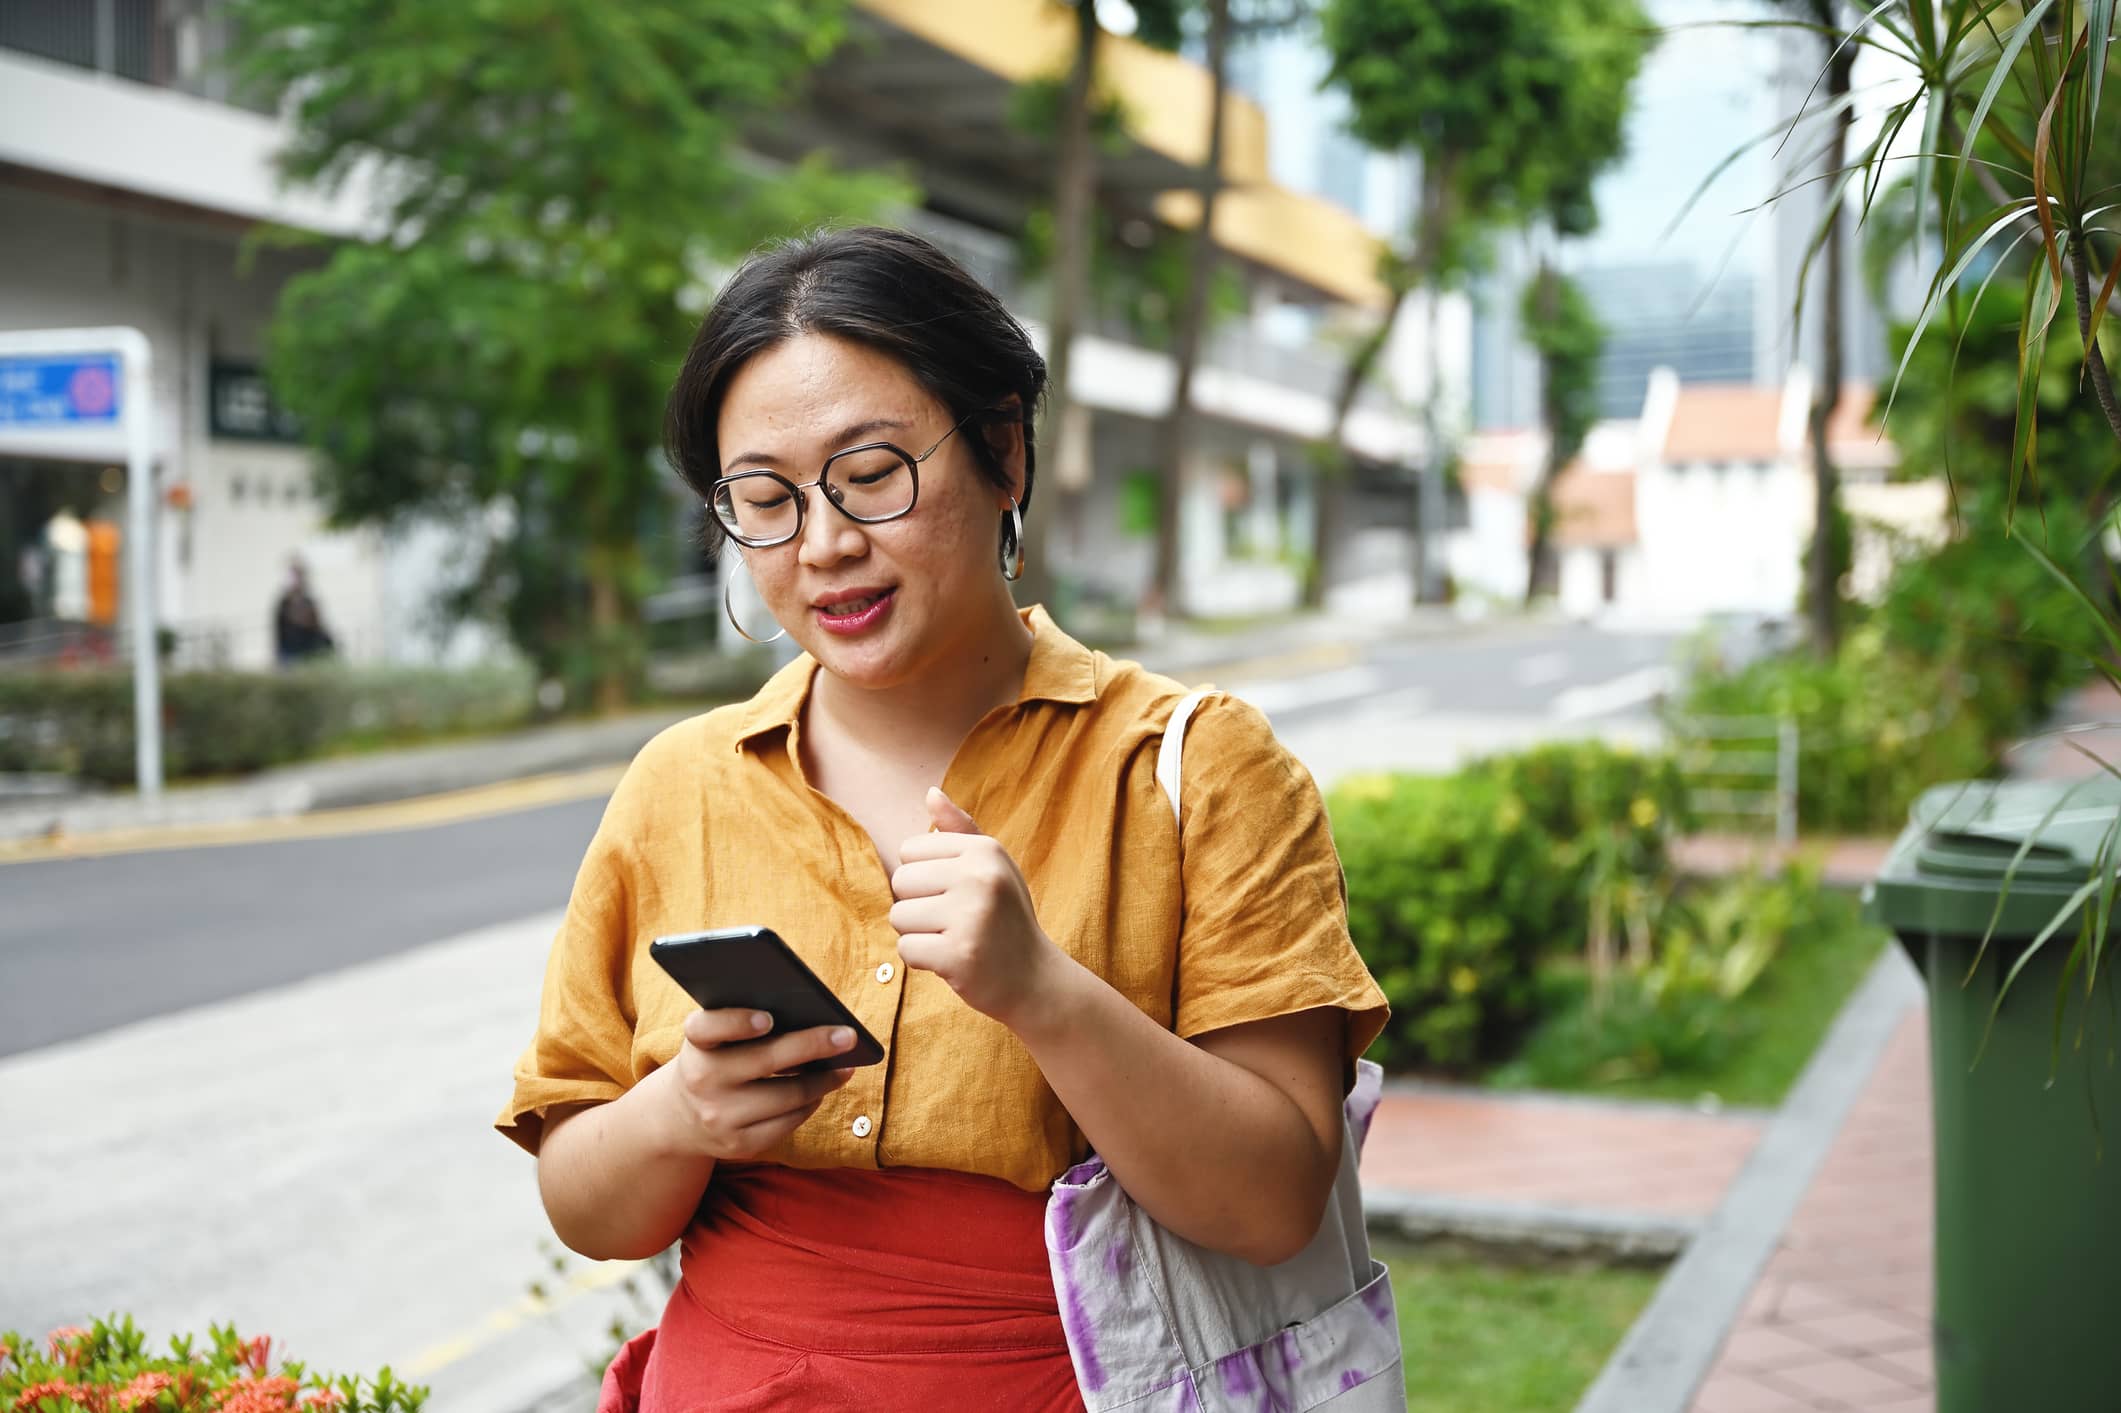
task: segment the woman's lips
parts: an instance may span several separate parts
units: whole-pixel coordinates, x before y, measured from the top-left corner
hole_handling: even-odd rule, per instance
[[[845,604],[834,604],[829,610],[823,606],[815,609],[817,621],[826,631],[841,635],[850,635],[862,633],[877,625],[888,615],[895,600],[896,588],[883,591],[865,608],[853,613],[843,612]]]

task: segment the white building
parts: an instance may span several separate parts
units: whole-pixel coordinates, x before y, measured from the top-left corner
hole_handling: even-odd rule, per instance
[[[1720,614],[1789,618],[1799,613],[1804,589],[1803,559],[1814,525],[1814,486],[1807,433],[1811,380],[1801,366],[1778,389],[1741,384],[1684,384],[1667,368],[1653,373],[1640,419],[1601,423],[1555,484],[1556,604],[1569,617],[1689,627]],[[1875,597],[1889,572],[1894,539],[1935,537],[1944,526],[1945,496],[1941,482],[1894,482],[1896,453],[1869,422],[1874,393],[1868,384],[1848,386],[1829,428],[1829,448],[1843,479],[1843,503],[1856,523],[1850,590],[1859,597]],[[1453,567],[1461,585],[1513,600],[1522,598],[1527,570],[1528,505],[1546,449],[1542,433],[1487,433],[1471,442],[1462,469],[1473,525],[1453,538]]]

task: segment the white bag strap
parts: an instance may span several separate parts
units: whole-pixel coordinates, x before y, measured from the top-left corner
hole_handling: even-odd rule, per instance
[[[1155,775],[1170,800],[1176,824],[1180,816],[1181,759],[1184,734],[1189,718],[1209,693],[1197,689],[1180,700],[1169,718],[1159,750]]]

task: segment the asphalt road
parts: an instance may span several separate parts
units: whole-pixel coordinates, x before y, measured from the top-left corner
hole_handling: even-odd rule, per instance
[[[584,800],[399,832],[292,840],[0,866],[0,1057],[374,961],[483,927],[562,907],[602,805]],[[1442,768],[1465,751],[1509,746],[1603,717],[1639,716],[1674,646],[1668,636],[1607,634],[1572,627],[1510,628],[1490,634],[1375,645],[1348,664],[1279,679],[1231,681],[1230,687],[1268,712],[1291,747],[1324,780],[1361,765]]]
[[[602,810],[602,800],[582,800],[415,830],[0,866],[0,1055],[20,1053],[162,1014],[270,988],[420,947],[476,928],[561,907]]]

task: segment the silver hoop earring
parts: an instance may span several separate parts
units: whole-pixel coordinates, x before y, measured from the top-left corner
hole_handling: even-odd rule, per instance
[[[758,639],[742,628],[734,613],[730,595],[735,575],[733,570],[723,576],[723,598],[726,617],[732,628],[747,641],[759,645],[769,644],[786,635],[787,629],[783,625],[779,632],[766,639]],[[736,557],[737,565],[745,567],[748,573],[748,567],[740,555]]]
[[[1012,498],[1008,515],[1002,519],[1003,541],[1001,556],[1001,567],[1005,580],[1012,582],[1021,579],[1025,568],[1022,516],[1017,501]]]

